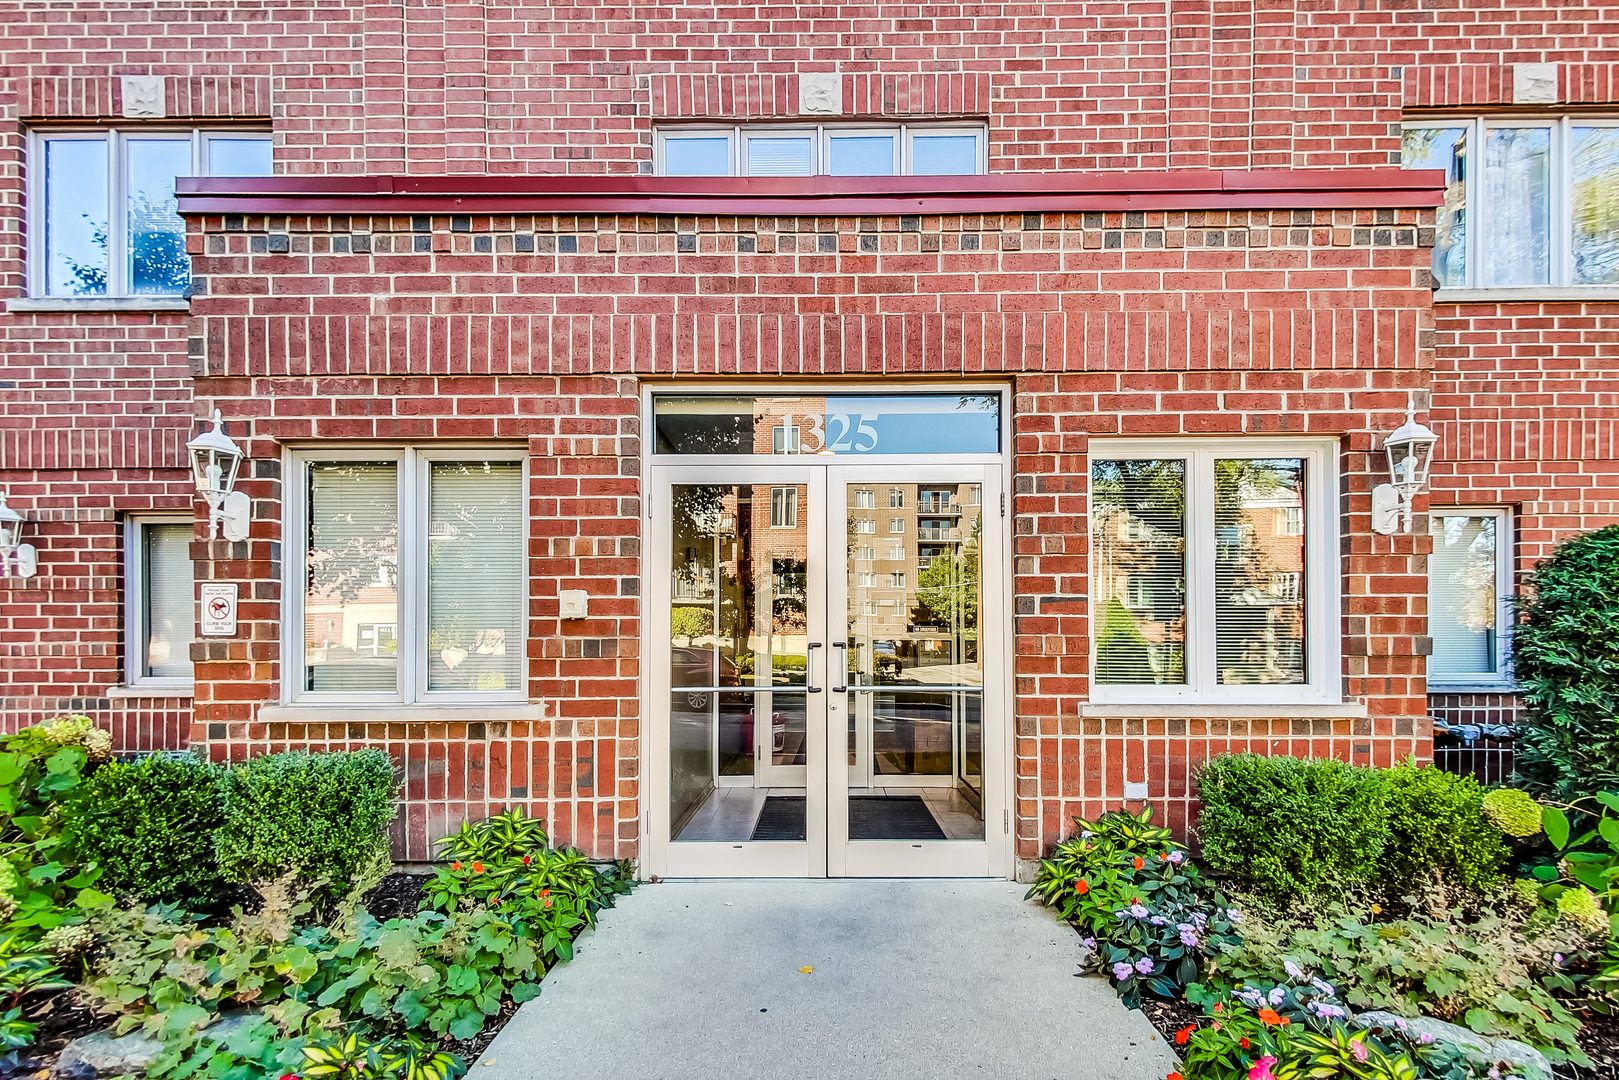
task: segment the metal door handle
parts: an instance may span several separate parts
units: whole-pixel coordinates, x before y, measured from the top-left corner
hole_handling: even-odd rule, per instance
[[[838,641],[833,643],[833,647],[841,652],[838,669],[840,679],[846,677],[847,667],[847,646],[845,641]],[[832,687],[832,693],[846,693],[848,689],[847,685],[836,685]]]
[[[822,692],[822,688],[814,686],[813,661],[814,651],[822,647],[821,643],[812,642],[807,644],[806,663],[806,691],[811,694]]]

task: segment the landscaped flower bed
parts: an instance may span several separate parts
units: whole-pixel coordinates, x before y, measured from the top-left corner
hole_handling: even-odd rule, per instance
[[[1516,674],[1526,705],[1519,788],[1485,789],[1471,779],[1411,765],[1369,770],[1338,762],[1232,755],[1207,761],[1198,778],[1203,810],[1196,829],[1210,877],[1144,812],[1083,821],[1045,864],[1031,893],[1073,922],[1090,947],[1093,968],[1113,982],[1127,1005],[1141,1006],[1183,1059],[1169,1080],[1539,1080],[1619,1077],[1619,783],[1619,525],[1568,542],[1538,568],[1515,635]]]
[[[140,1052],[137,1071],[160,1080],[195,1076],[239,1080],[269,1077],[448,1079],[465,1069],[459,1051],[480,1049],[517,1004],[534,996],[547,969],[572,957],[574,937],[632,884],[626,865],[592,863],[575,851],[549,849],[542,823],[510,811],[441,840],[448,863],[425,880],[390,874],[385,831],[394,816],[392,764],[382,752],[271,755],[223,769],[189,757],[111,763],[105,735],[84,718],[63,718],[0,740],[0,991],[8,996],[8,1011],[0,1012],[0,1038],[13,1053],[0,1073],[37,1072],[74,1035],[110,1025],[114,1036],[137,1031],[152,1041],[130,1051],[130,1038],[96,1048],[104,1056]]]

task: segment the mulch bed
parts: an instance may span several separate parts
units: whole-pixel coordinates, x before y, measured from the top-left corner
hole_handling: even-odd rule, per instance
[[[393,918],[415,916],[421,901],[426,883],[431,880],[430,876],[399,873],[391,873],[363,897],[362,904],[372,916],[381,923]]]
[[[1555,1066],[1554,1073],[1561,1080],[1619,1080],[1619,1016],[1590,1013],[1582,1016],[1582,1028],[1578,1038],[1582,1048],[1592,1061],[1592,1067],[1587,1068],[1566,1064]]]

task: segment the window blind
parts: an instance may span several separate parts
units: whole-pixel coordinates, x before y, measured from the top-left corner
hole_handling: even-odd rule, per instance
[[[1216,527],[1215,577],[1216,659],[1219,684],[1295,684],[1307,682],[1304,645],[1305,589],[1305,530],[1303,525],[1304,463],[1301,459],[1228,459],[1215,461]]]
[[[308,578],[305,597],[305,689],[313,691],[392,692],[397,690],[398,569],[397,547],[399,523],[398,468],[394,462],[356,463],[310,463],[308,478]]]
[[[1186,608],[1185,604],[1186,558],[1185,510],[1186,462],[1178,459],[1094,460],[1092,467],[1093,544],[1096,569],[1094,587],[1098,602],[1096,682],[1106,685],[1180,684],[1185,682]]]
[[[149,524],[143,528],[142,564],[145,572],[144,603],[144,676],[168,679],[189,679],[193,677],[193,665],[189,655],[189,647],[194,637],[195,614],[193,564],[188,551],[193,532],[191,524]]]
[[[1433,515],[1430,519],[1434,541],[1430,564],[1429,630],[1434,645],[1428,668],[1433,675],[1494,675],[1498,674],[1496,638],[1497,610],[1497,586],[1496,517],[1488,516]]]
[[[500,691],[521,689],[523,653],[522,463],[509,461],[433,462],[429,476],[427,558],[428,690]]]
[[[756,137],[747,140],[748,174],[754,176],[806,176],[811,174],[812,140],[809,136],[784,138]]]

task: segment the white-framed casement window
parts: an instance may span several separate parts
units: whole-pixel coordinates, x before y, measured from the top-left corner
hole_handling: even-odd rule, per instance
[[[291,658],[288,700],[296,704],[471,704],[526,701],[525,614],[527,609],[525,455],[519,451],[397,447],[341,450],[309,449],[288,454],[286,655]]]
[[[797,500],[798,488],[789,486],[771,488],[771,528],[795,528],[797,524]]]
[[[1336,561],[1336,445],[1332,440],[1223,439],[1219,440],[1092,440],[1090,518],[1092,557],[1093,702],[1335,703],[1341,698]]]
[[[1428,685],[1434,689],[1508,690],[1513,682],[1510,672],[1510,619],[1512,528],[1510,512],[1506,508],[1431,507],[1429,517],[1434,549],[1429,559],[1429,631],[1433,648],[1428,665]]]
[[[28,152],[28,284],[31,297],[185,296],[191,287],[190,263],[185,251],[185,226],[177,211],[174,181],[181,176],[270,176],[273,143],[268,132],[191,129],[143,130],[110,129],[30,132]]]
[[[654,163],[658,176],[797,176],[972,175],[987,172],[987,129],[977,121],[927,124],[846,124],[842,125],[764,124],[713,126],[664,126],[655,130]]]
[[[1491,116],[1411,121],[1403,126],[1402,161],[1404,168],[1445,169],[1447,181],[1445,204],[1439,213],[1432,269],[1442,289],[1570,288],[1619,285],[1619,120],[1564,116],[1517,119]]]
[[[190,692],[193,685],[193,665],[189,650],[195,636],[194,566],[188,550],[195,530],[189,513],[162,515],[132,515],[125,519],[125,591],[124,595],[125,683],[131,688]]]

